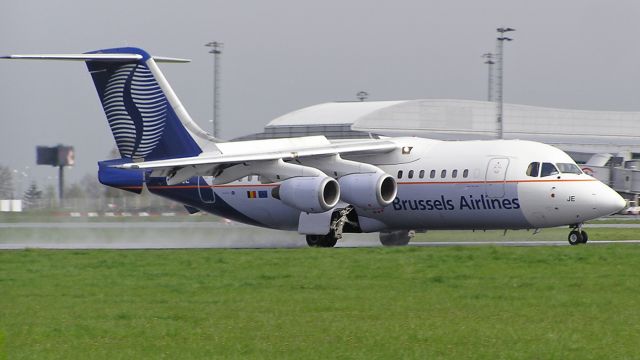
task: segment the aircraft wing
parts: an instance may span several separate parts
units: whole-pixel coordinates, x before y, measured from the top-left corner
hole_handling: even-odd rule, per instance
[[[398,148],[398,144],[392,141],[386,140],[373,139],[362,141],[331,143],[322,136],[300,137],[289,147],[282,147],[276,151],[260,151],[261,146],[256,146],[256,151],[243,151],[239,153],[234,151],[220,154],[202,154],[198,156],[181,158],[120,164],[112,167],[124,169],[139,169],[166,170],[191,166],[195,167],[200,166],[225,164],[230,165],[240,163],[283,159],[285,161],[308,157],[315,157],[342,154],[368,154],[389,152]],[[253,145],[257,145],[265,140],[239,142],[235,143],[243,143],[245,149],[251,149]],[[311,146],[302,146],[305,141],[310,142]],[[289,139],[273,139],[277,140],[291,140]],[[324,142],[317,138],[324,138]]]

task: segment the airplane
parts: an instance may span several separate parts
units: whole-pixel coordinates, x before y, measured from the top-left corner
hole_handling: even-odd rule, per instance
[[[461,230],[528,229],[569,226],[568,242],[572,245],[587,243],[588,235],[583,229],[583,222],[618,212],[626,206],[625,200],[611,188],[583,172],[567,154],[557,148],[538,142],[515,140],[444,141],[414,137],[406,137],[342,140],[330,140],[323,136],[312,136],[242,141],[223,141],[202,130],[192,119],[172,89],[157,64],[163,62],[187,62],[189,60],[152,56],[140,48],[126,47],[99,50],[80,54],[8,55],[3,59],[67,60],[85,62],[94,83],[121,157],[99,162],[98,178],[102,184],[139,194],[145,189],[154,194],[182,203],[190,213],[203,211],[236,221],[261,227],[300,232],[311,247],[334,247],[344,233],[379,233],[380,242],[386,246],[407,245],[416,231],[447,229]]]

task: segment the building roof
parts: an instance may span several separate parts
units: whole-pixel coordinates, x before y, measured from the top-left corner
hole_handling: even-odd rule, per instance
[[[266,127],[285,126],[331,125],[341,125],[346,124],[350,125],[362,118],[370,114],[390,107],[399,104],[407,102],[405,101],[377,101],[373,102],[336,102],[319,104],[296,110],[281,116],[271,121]]]
[[[392,136],[410,135],[449,140],[486,139],[499,137],[496,119],[496,104],[492,102],[467,100],[443,99],[422,99],[420,100],[356,102],[343,102],[319,104],[291,112],[275,119],[268,124],[265,128],[324,126],[350,126],[351,130]],[[640,152],[640,112],[602,111],[593,111],[550,108],[511,104],[504,104],[503,127],[504,138],[534,140],[558,146],[569,151],[600,152],[612,152],[625,151]]]

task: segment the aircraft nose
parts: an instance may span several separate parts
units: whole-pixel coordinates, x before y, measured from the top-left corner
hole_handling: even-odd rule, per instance
[[[602,189],[600,192],[602,194],[601,199],[599,199],[597,207],[599,212],[602,214],[601,216],[609,215],[621,211],[628,205],[625,199],[621,197],[618,193],[606,185],[601,183]]]

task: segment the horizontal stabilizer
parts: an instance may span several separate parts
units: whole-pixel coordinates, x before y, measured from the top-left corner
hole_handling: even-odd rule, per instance
[[[143,56],[139,54],[127,53],[97,53],[93,54],[40,54],[16,55],[0,56],[0,59],[38,60],[52,60],[75,61],[92,61],[115,62],[124,62],[137,61],[143,59]],[[188,59],[152,56],[156,62],[173,63],[185,63],[191,61]]]

